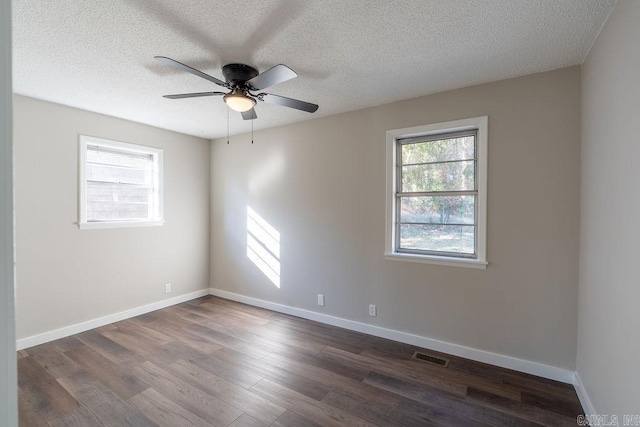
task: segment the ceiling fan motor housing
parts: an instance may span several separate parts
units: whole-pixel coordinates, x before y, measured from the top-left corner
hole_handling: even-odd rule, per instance
[[[222,71],[223,74],[227,83],[236,84],[243,84],[247,81],[258,75],[258,70],[250,66],[243,64],[234,63],[223,66]]]
[[[187,65],[164,56],[155,56],[156,59],[182,71],[188,72],[222,87],[230,89],[229,93],[216,91],[167,95],[163,97],[171,99],[178,99],[208,96],[222,96],[225,103],[231,108],[242,113],[243,120],[255,120],[257,116],[253,108],[258,100],[265,102],[312,113],[318,110],[318,105],[294,99],[267,93],[260,93],[254,94],[250,91],[258,91],[289,80],[298,76],[295,72],[284,64],[278,64],[261,73],[253,67],[244,64],[234,63],[223,66],[222,71],[225,81],[219,79]]]

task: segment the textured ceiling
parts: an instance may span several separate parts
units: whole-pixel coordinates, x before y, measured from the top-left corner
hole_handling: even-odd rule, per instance
[[[280,62],[297,71],[299,77],[265,91],[320,104],[315,115],[270,104],[258,103],[255,130],[368,107],[442,91],[581,63],[616,0],[322,0],[236,1],[148,0],[14,0],[14,89],[16,93],[206,138],[220,137],[227,134],[227,108],[220,97],[169,100],[160,97],[165,94],[221,90],[212,83],[153,60],[154,55],[165,55],[222,79],[220,66],[232,62],[246,63],[263,71]],[[230,130],[233,135],[251,130],[251,122],[242,121],[239,113],[231,112]]]

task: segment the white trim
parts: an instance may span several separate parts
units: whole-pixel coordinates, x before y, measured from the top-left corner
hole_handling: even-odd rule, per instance
[[[393,261],[416,262],[422,263],[453,266],[480,269],[485,269],[488,264],[486,261],[479,261],[475,259],[454,258],[448,257],[425,256],[412,254],[398,253],[385,253],[385,259]]]
[[[162,226],[166,221],[101,221],[99,222],[93,222],[79,223],[77,224],[80,229],[94,229],[117,228],[147,227],[154,226]]]
[[[208,289],[201,290],[148,304],[105,316],[61,328],[36,335],[17,340],[17,349],[19,350],[31,347],[96,328],[167,307],[201,297],[210,294]]]
[[[571,384],[574,382],[574,371],[543,364],[514,357],[490,352],[430,338],[359,322],[280,304],[217,289],[210,288],[209,291],[211,295],[307,319],[371,335],[389,339],[485,363]]]
[[[0,425],[10,427],[17,426],[18,420],[16,352],[15,347],[15,286],[14,261],[13,155],[12,151],[13,141],[12,73],[11,12],[11,0],[2,0],[0,4]]]
[[[396,165],[396,139],[437,134],[445,132],[453,132],[477,129],[478,133],[477,154],[476,152],[477,164],[478,193],[477,200],[477,257],[474,263],[467,262],[462,258],[412,254],[410,257],[398,258],[403,261],[427,263],[463,267],[486,268],[486,257],[487,199],[488,149],[488,116],[477,117],[399,129],[390,130],[386,131],[386,194],[385,251],[386,259],[394,260],[390,256],[402,256],[395,251],[395,227],[391,226],[397,221],[395,217]]]
[[[78,178],[78,228],[83,229],[117,228],[156,226],[162,226],[164,223],[164,183],[163,178],[164,172],[163,149],[159,148],[122,142],[84,135],[79,135]],[[87,147],[92,144],[130,152],[152,155],[157,166],[153,171],[155,194],[158,199],[155,209],[154,219],[137,221],[119,221],[87,222],[85,205],[86,199],[86,183],[85,179],[86,157]]]
[[[16,350],[20,350],[69,336],[116,322],[208,295],[212,295],[239,302],[343,328],[405,343],[518,371],[576,385],[577,390],[580,383],[580,390],[578,394],[585,410],[589,407],[582,398],[586,396],[576,374],[572,371],[535,362],[464,346],[426,337],[372,325],[267,301],[213,288],[209,288],[127,310],[18,340]],[[586,402],[590,405],[587,397]]]
[[[592,416],[597,414],[591,401],[577,372],[575,372],[574,376],[574,380],[573,384],[583,409],[585,415],[590,415]]]

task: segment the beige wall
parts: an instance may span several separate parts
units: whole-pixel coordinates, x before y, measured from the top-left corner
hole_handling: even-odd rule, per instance
[[[638,77],[640,68],[640,1],[620,1],[610,16],[583,66],[582,166],[579,324],[577,370],[596,412],[600,414],[619,415],[621,424],[623,414],[638,414],[640,410],[640,369],[637,364],[640,351],[640,265],[639,261],[640,229],[635,223],[640,216],[640,168],[637,163],[640,158],[640,81]]]
[[[17,293],[17,326],[19,339],[206,288],[208,284],[209,151],[211,146],[208,141],[85,111],[15,95],[14,107]],[[78,134],[82,134],[164,148],[165,208],[165,225],[158,227],[87,230],[79,230],[76,224],[78,215]],[[173,293],[165,294],[164,283],[173,283]]]
[[[247,135],[212,142],[211,286],[218,289],[485,350],[573,370],[576,354],[579,206],[580,67],[573,67],[429,96],[257,132],[253,146]],[[384,260],[385,216],[385,130],[394,129],[485,115],[489,116],[488,227],[487,249],[489,268],[480,270]],[[246,257],[246,210],[248,205],[279,231],[281,238],[281,288],[275,287]],[[378,318],[367,316],[368,303],[378,304]],[[318,292],[326,295],[326,307],[315,305]]]

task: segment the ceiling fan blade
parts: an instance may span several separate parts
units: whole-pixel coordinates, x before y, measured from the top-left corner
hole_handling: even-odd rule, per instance
[[[294,99],[276,95],[270,94],[259,94],[258,99],[268,103],[276,104],[312,113],[318,110],[318,105]]]
[[[244,120],[252,120],[257,119],[257,115],[254,108],[253,110],[253,108],[249,110],[241,113]]]
[[[247,81],[247,84],[251,86],[255,90],[261,90],[274,85],[278,84],[296,77],[298,76],[294,71],[285,65],[281,64],[280,63]]]
[[[166,95],[162,96],[169,99],[175,99],[192,98],[196,97],[215,96],[221,96],[226,94],[223,92],[201,92],[199,93],[188,93],[184,94]]]
[[[170,58],[162,56],[155,56],[154,58],[175,68],[184,71],[191,73],[204,79],[208,80],[221,86],[226,87],[226,83],[214,77],[202,72],[187,65],[181,63]]]

